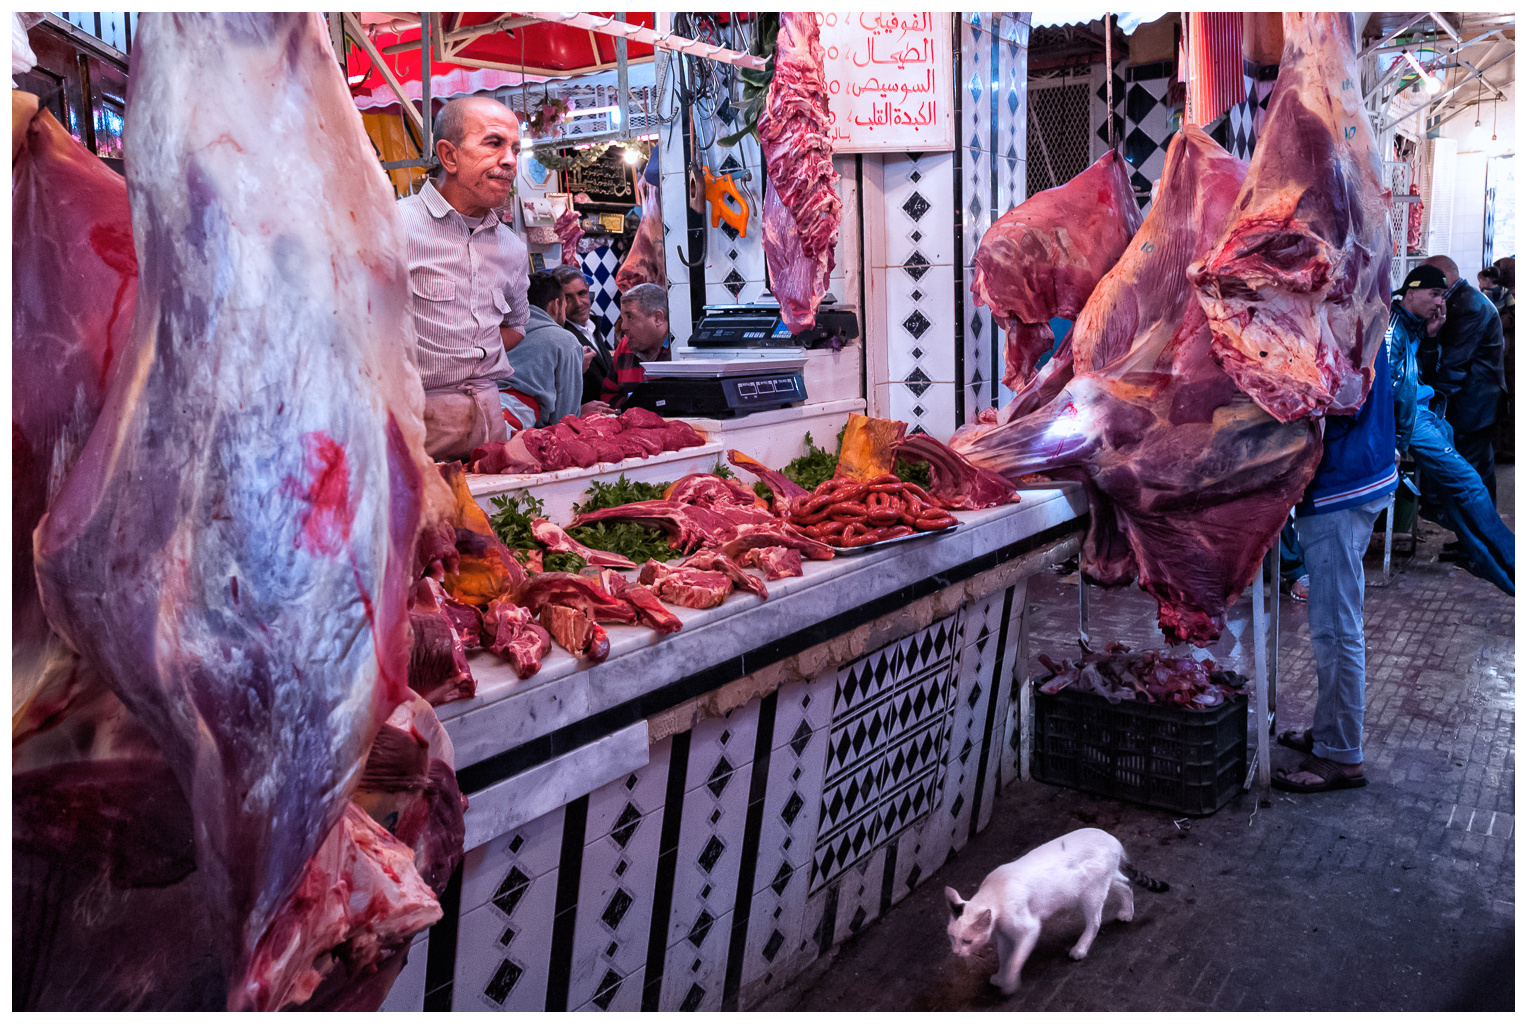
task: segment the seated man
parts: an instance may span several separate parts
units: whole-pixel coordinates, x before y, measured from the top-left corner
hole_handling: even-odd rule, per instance
[[[591,318],[592,299],[588,282],[581,271],[573,266],[563,264],[549,272],[561,284],[566,302],[566,321],[564,326],[577,337],[587,352],[585,360],[583,399],[585,403],[599,400],[605,378],[614,376],[613,352],[608,342]]]
[[[671,360],[666,288],[654,283],[644,283],[624,292],[620,299],[621,313],[616,333],[619,340],[614,353],[614,376],[604,381],[601,400],[614,405],[622,386],[646,380],[641,363]]]
[[[550,273],[537,272],[529,276],[527,294],[530,310],[524,338],[508,350],[507,357],[513,372],[512,378],[499,380],[500,400],[506,422],[517,429],[550,426],[566,416],[576,414],[581,404],[584,351],[574,336],[562,326],[564,305],[563,288]]]
[[[1458,536],[1461,567],[1514,595],[1514,536],[1503,524],[1477,472],[1453,447],[1452,427],[1429,407],[1434,390],[1418,379],[1417,350],[1430,322],[1440,321],[1447,281],[1441,269],[1423,264],[1410,271],[1394,300],[1387,341],[1390,372],[1394,390],[1394,418],[1399,449],[1410,448],[1421,472],[1422,486],[1438,495],[1441,506],[1437,521]]]
[[[519,129],[515,114],[496,100],[477,97],[452,99],[437,114],[434,127],[440,176],[397,204],[411,284],[410,304],[425,399],[426,451],[438,461],[460,458],[482,443],[506,438],[496,382],[512,373],[504,348],[520,340],[530,313],[525,294],[529,255],[525,244],[492,212],[507,201],[516,175]]]

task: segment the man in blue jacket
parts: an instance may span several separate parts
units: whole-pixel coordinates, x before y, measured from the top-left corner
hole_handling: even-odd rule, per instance
[[[1458,536],[1458,564],[1471,573],[1514,595],[1514,537],[1502,522],[1477,471],[1455,449],[1451,425],[1430,408],[1434,389],[1419,380],[1417,365],[1419,347],[1426,334],[1426,325],[1440,311],[1447,283],[1443,270],[1424,264],[1411,270],[1394,302],[1387,344],[1394,393],[1397,446],[1411,449],[1420,470],[1423,491],[1436,497],[1439,507],[1436,520]]]
[[[1393,387],[1383,348],[1376,357],[1374,381],[1367,400],[1355,416],[1327,416],[1325,422],[1323,459],[1295,512],[1295,523],[1308,577],[1308,620],[1317,676],[1317,699],[1312,728],[1282,732],[1277,742],[1307,754],[1297,769],[1274,772],[1273,787],[1302,794],[1365,786],[1362,747],[1366,674],[1363,611],[1364,586],[1363,559],[1376,520],[1397,487]]]
[[[1421,342],[1417,357],[1422,380],[1432,385],[1438,399],[1431,404],[1453,429],[1453,447],[1477,472],[1490,496],[1492,504],[1496,504],[1494,440],[1500,395],[1506,387],[1502,323],[1494,303],[1486,295],[1461,279],[1456,263],[1447,256],[1433,256],[1425,262],[1441,271],[1446,281],[1446,318],[1435,340]]]

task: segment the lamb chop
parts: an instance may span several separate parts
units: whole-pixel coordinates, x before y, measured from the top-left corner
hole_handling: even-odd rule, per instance
[[[1015,484],[1026,473],[1039,472],[1087,482],[1093,513],[1084,552],[1084,571],[1094,582],[1117,586],[1134,578],[1159,601],[1161,627],[1170,639],[1207,645],[1218,635],[1225,607],[1244,589],[1320,460],[1319,433],[1308,421],[1281,425],[1239,390],[1211,356],[1209,324],[1185,275],[1188,264],[1216,242],[1231,213],[1246,167],[1191,125],[1171,140],[1155,204],[1123,258],[1101,282],[1073,329],[1077,374],[1053,401],[1015,422],[968,433],[954,440],[953,447],[975,464],[997,471]],[[1260,144],[1276,148],[1280,139],[1268,134]]]
[[[540,611],[540,622],[558,644],[575,656],[597,664],[605,660],[609,652],[608,633],[581,609],[559,604],[545,604]]]
[[[763,245],[773,293],[780,305],[782,318],[793,334],[815,325],[817,308],[826,292],[842,217],[842,202],[836,190],[838,176],[832,162],[827,83],[823,71],[825,57],[814,12],[781,12],[774,59],[775,68],[765,107],[758,118],[758,132],[766,173],[763,219]]]
[[[1391,252],[1390,199],[1364,103],[1356,49],[1359,42],[1348,12],[1284,13],[1284,51],[1259,140],[1232,219],[1217,246],[1188,271],[1211,322],[1214,356],[1239,387],[1282,422],[1324,412],[1355,414],[1369,391],[1376,354],[1388,327]]]
[[[646,586],[639,584],[627,584],[620,592],[618,596],[635,608],[639,622],[661,634],[668,634],[682,630],[682,621],[667,608],[653,591]]]
[[[543,518],[535,518],[531,525],[533,537],[550,551],[577,554],[591,565],[623,569],[635,569],[635,563],[616,553],[591,549],[579,543],[558,526]]]
[[[753,511],[730,505],[716,509],[669,500],[648,500],[582,513],[576,516],[570,525],[575,527],[601,521],[630,522],[661,530],[668,535],[670,543],[676,550],[687,553],[704,544],[721,544],[736,536],[739,522],[752,522],[758,520]],[[764,516],[771,519],[767,512],[756,510]]]
[[[985,234],[973,258],[974,274],[971,288],[976,304],[991,307],[996,323],[1007,332],[1004,384],[1016,391],[1032,379],[1038,360],[1053,344],[1052,318],[1076,318],[1101,278],[1112,268],[1141,224],[1141,214],[1131,188],[1128,168],[1117,152],[1110,152],[1066,184],[1038,193],[998,219]]]
[[[734,588],[727,573],[695,568],[672,568],[649,559],[642,567],[639,579],[641,585],[650,586],[655,594],[668,603],[695,609],[707,609],[721,605]]]
[[[346,812],[372,738],[407,692],[408,600],[425,488],[421,389],[406,329],[407,270],[392,191],[382,177],[316,14],[143,14],[140,21],[127,99],[126,164],[140,274],[130,363],[116,379],[85,448],[37,530],[35,563],[47,617],[154,738],[187,798],[213,944],[230,1008],[269,1008],[279,987],[258,973],[269,931]],[[368,902],[371,927],[412,927],[404,874],[393,875],[400,903]]]

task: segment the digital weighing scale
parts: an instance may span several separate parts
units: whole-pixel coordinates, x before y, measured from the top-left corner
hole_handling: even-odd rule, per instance
[[[646,381],[622,387],[621,393],[631,395],[623,406],[647,408],[664,416],[731,417],[803,403],[807,398],[803,374],[806,359],[804,349],[713,350],[664,362],[643,362]]]

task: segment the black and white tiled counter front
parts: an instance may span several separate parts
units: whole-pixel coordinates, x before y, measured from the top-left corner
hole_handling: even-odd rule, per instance
[[[685,629],[664,639],[637,627],[610,627],[611,657],[589,668],[555,647],[538,675],[522,682],[491,655],[476,656],[477,697],[439,709],[454,743],[461,787],[469,796],[465,862],[442,899],[446,919],[419,938],[384,1009],[525,1010],[745,1010],[897,902],[987,823],[998,785],[1017,776],[1015,678],[1028,574],[1076,551],[1087,513],[1080,487],[1026,490],[1017,505],[961,515],[957,532],[874,553],[806,563],[804,577],[771,582],[769,600],[736,593],[716,610],[677,609]]]

